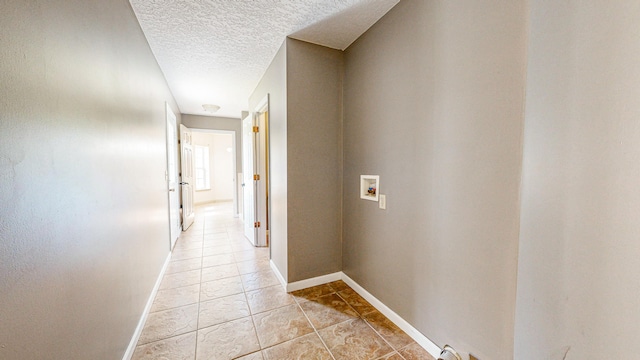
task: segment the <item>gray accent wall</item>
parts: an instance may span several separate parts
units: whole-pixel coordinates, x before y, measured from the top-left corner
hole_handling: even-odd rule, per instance
[[[287,224],[288,210],[287,166],[288,162],[287,155],[287,65],[287,45],[285,40],[249,99],[249,109],[253,112],[263,99],[268,95],[270,96],[269,108],[270,164],[270,237],[271,260],[285,280],[287,282],[288,264],[288,228]]]
[[[521,223],[516,316],[515,359],[635,359],[640,355],[640,311],[640,186],[640,44],[639,40],[640,8],[637,2],[531,1],[531,9],[522,193]]]
[[[288,202],[289,265],[288,275],[289,283],[341,271],[342,263],[341,223],[342,219],[342,103],[343,52],[293,39],[287,39],[287,78],[288,108],[287,112]]]
[[[270,94],[271,194],[271,252],[272,260],[288,283],[294,282],[341,271],[342,265],[341,221],[342,173],[342,99],[343,55],[340,51],[292,39],[287,39],[251,97],[249,102],[252,112],[266,94]]]
[[[0,330],[0,359],[122,359],[169,251],[168,201],[166,180],[165,101],[169,103],[180,119],[179,111],[127,0],[105,1],[90,0],[50,1],[3,0],[0,16],[0,163]]]
[[[470,351],[481,359],[504,360],[513,358],[514,323],[519,221],[519,191],[521,164],[526,55],[527,7],[525,1],[438,1],[404,0],[345,51],[344,125],[343,271],[439,346],[450,344],[463,351]],[[379,193],[387,195],[387,210],[379,210],[378,203],[359,199],[359,175],[380,175]]]

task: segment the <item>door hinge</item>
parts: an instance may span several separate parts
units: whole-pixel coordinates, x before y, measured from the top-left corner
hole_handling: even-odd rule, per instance
[[[255,228],[259,228],[260,226],[260,222],[254,222],[254,226]]]
[[[258,133],[259,131],[259,127],[257,126],[253,126],[253,131],[254,133]]]
[[[254,174],[254,180],[260,180],[260,175],[258,174]]]

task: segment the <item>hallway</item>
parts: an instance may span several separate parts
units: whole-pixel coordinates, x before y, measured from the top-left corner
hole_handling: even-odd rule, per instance
[[[238,218],[234,218],[231,203],[218,203],[197,208],[195,223],[179,239],[138,343],[133,359],[245,359],[249,360],[318,359],[385,359],[392,360],[433,359],[416,343],[343,282],[339,281],[287,294],[270,268],[268,248],[255,248],[244,238],[242,223]]]

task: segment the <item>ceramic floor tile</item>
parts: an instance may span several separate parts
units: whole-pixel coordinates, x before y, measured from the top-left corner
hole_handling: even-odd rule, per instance
[[[171,259],[174,260],[184,260],[194,258],[201,258],[203,250],[200,248],[196,248],[198,249],[178,250],[177,249],[172,252]]]
[[[219,233],[203,235],[203,240],[204,238],[205,242],[209,240],[228,239],[229,237],[229,235],[225,232],[223,233]]]
[[[279,281],[271,269],[266,271],[258,272],[246,274],[241,275],[242,281],[245,291],[249,291],[271,286],[279,284]]]
[[[258,314],[253,316],[255,325],[260,343],[262,348],[266,348],[313,332],[311,325],[297,304],[293,304]]]
[[[201,249],[203,246],[203,242],[200,240],[187,241],[183,241],[183,239],[179,239],[176,244],[174,248],[174,251],[181,251],[195,249]]]
[[[160,359],[183,360],[192,360],[195,358],[196,342],[196,331],[186,334],[154,342],[144,345],[137,346],[131,360],[155,360]]]
[[[200,284],[196,284],[188,286],[164,290],[159,290],[157,294],[150,312],[154,312],[187,305],[193,304],[199,301]]]
[[[413,342],[413,343],[399,350],[400,355],[407,360],[436,360],[428,352],[417,343]]]
[[[198,304],[195,304],[176,308],[168,310],[150,313],[147,319],[137,344],[144,344],[195,331],[197,327],[197,320]]]
[[[264,360],[264,358],[262,354],[263,353],[259,351],[239,358],[236,360]]]
[[[222,265],[210,267],[203,268],[201,277],[203,282],[205,282],[217,280],[230,277],[236,277],[240,275],[237,268],[236,264],[225,264],[227,265]]]
[[[246,294],[250,309],[253,314],[259,313],[295,303],[294,299],[290,294],[286,293],[281,285],[274,285],[276,286],[267,287],[252,291],[248,291]]]
[[[236,263],[232,254],[222,254],[220,255],[216,255],[204,257],[202,259],[202,267],[208,267]]]
[[[316,286],[300,290],[295,291],[291,293],[295,298],[296,300],[300,302],[317,299],[318,297],[330,294],[335,292],[333,288],[327,284]]]
[[[332,357],[316,333],[311,333],[311,334],[300,337],[288,342],[283,343],[267,349],[263,350],[263,354],[266,360],[306,360],[310,359],[317,360],[332,360]]]
[[[396,352],[392,352],[394,353],[388,354],[377,359],[378,360],[404,360],[402,356],[401,356]]]
[[[200,305],[198,325],[200,329],[210,326],[215,325],[249,316],[250,314],[249,308],[246,301],[245,295],[242,293],[209,301],[201,302]]]
[[[159,288],[160,290],[169,289],[186,286],[192,285],[200,283],[200,276],[201,270],[197,269],[173,274],[165,274],[162,280]]]
[[[203,240],[203,236],[202,232],[198,233],[191,233],[183,232],[181,236],[180,234],[179,241],[182,242],[194,242],[201,241]]]
[[[358,317],[358,315],[344,300],[335,293],[323,296],[311,301],[307,301],[300,304],[300,305],[316,329],[320,329]]]
[[[197,269],[201,269],[201,262],[202,262],[200,258],[196,258],[192,259],[175,261],[170,261],[170,262],[164,275],[170,274]]]
[[[226,234],[226,229],[224,226],[220,227],[209,228],[206,226],[205,225],[204,233],[205,237],[206,235],[217,234]]]
[[[250,261],[237,262],[237,266],[240,274],[245,274],[263,271],[267,271],[271,269],[269,262],[264,260],[255,261],[249,260]]]
[[[394,351],[386,342],[360,318],[338,324],[319,331],[320,336],[325,342],[330,351],[337,360],[375,359],[390,353]]]
[[[228,254],[233,252],[232,246],[224,244],[226,245],[219,245],[215,246],[207,247],[203,249],[203,256],[210,256],[217,255]]]
[[[211,300],[222,297],[236,294],[243,293],[243,289],[242,284],[240,277],[233,277],[202,283],[201,288],[200,301],[204,301]]]
[[[356,292],[350,288],[345,289],[339,292],[340,297],[341,297],[349,304],[361,315],[367,314],[376,311],[375,307],[374,307]]]
[[[225,360],[234,359],[260,350],[259,344],[251,317],[240,319],[198,330],[197,347],[196,360]]]
[[[344,281],[340,280],[336,281],[327,284],[331,287],[337,292],[348,289],[351,289]]]
[[[204,233],[203,230],[193,230],[189,229],[188,231],[184,232],[183,231],[182,237],[186,239],[195,240],[195,239],[202,240],[203,238]]]
[[[220,247],[228,247],[232,250],[229,252],[233,252],[236,251],[233,247],[234,244],[228,239],[207,239],[207,240],[203,242],[203,247],[204,249]]]
[[[243,239],[237,239],[235,242],[231,243],[231,246],[235,253],[236,252],[251,250],[255,249],[256,248],[247,241],[249,240]]]
[[[414,342],[412,338],[409,336],[388,318],[378,311],[376,311],[363,316],[363,317],[390,345],[397,349],[401,348]]]

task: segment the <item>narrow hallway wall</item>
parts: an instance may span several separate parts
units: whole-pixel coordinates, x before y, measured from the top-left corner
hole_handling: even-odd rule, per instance
[[[438,1],[404,0],[345,51],[344,180],[343,271],[439,346],[450,344],[463,351],[470,351],[481,359],[508,360],[513,359],[513,345],[519,218],[518,214],[525,79],[527,8],[525,1]],[[377,203],[359,199],[359,175],[380,175],[379,193],[387,195],[387,210],[380,210]]]
[[[168,204],[166,180],[165,101],[169,103],[180,121],[179,111],[127,0],[103,1],[94,0],[46,1],[3,0],[0,16],[0,186],[0,344],[0,359],[121,359],[131,339],[169,250]]]
[[[532,1],[526,109],[520,244],[519,256],[515,346],[515,360],[549,359],[635,359],[640,351],[640,270],[640,186],[640,51],[640,4],[635,2],[565,1]]]

